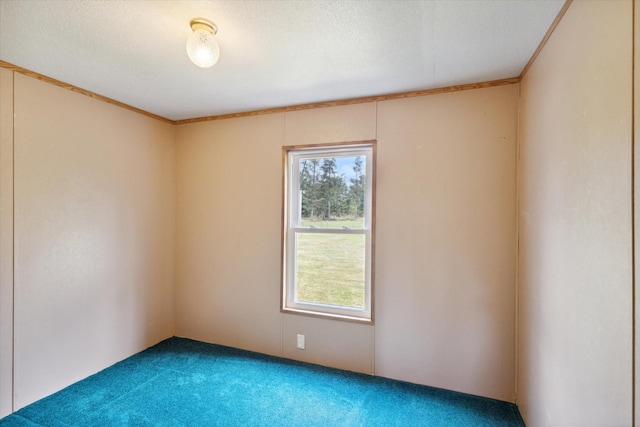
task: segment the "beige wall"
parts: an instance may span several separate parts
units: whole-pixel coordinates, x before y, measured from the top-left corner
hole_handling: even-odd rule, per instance
[[[179,126],[176,133],[176,203],[176,274],[175,335],[276,355],[280,354],[281,319],[279,315],[280,212],[280,142],[283,136],[282,115],[277,114]]]
[[[517,85],[402,100],[362,104],[177,126],[176,140],[176,335],[362,372],[371,373],[513,401],[515,362],[515,156]],[[281,147],[285,145],[372,139],[378,138],[378,192],[375,326],[279,313],[282,172]],[[295,334],[306,334],[306,350],[295,349]],[[250,213],[260,205],[260,216]]]
[[[572,4],[540,55],[521,83],[519,190],[519,342],[518,403],[528,426],[614,426],[631,425],[632,366],[631,183],[632,1],[577,1]]]
[[[173,259],[173,162],[174,130],[172,126],[82,95],[15,73],[14,91],[15,107],[14,147],[15,151],[15,241],[15,295],[14,410],[102,369],[172,335]],[[3,358],[11,351],[3,342]],[[11,179],[2,174],[2,186]],[[3,401],[8,392],[2,389]]]
[[[12,412],[13,362],[13,211],[13,72],[0,67],[0,418]]]
[[[174,127],[16,73],[2,69],[3,135],[2,154],[2,209],[12,211],[9,189],[15,176],[15,218],[2,214],[2,296],[7,308],[15,284],[15,353],[11,348],[13,330],[7,321],[2,323],[1,382],[11,384],[11,362],[15,362],[14,392],[3,386],[0,398],[7,414],[15,397],[14,410],[101,369],[174,333],[182,336],[362,372],[371,373],[509,400],[513,397],[513,360],[514,170],[516,85],[383,103],[373,103],[201,123]],[[379,187],[378,238],[392,249],[377,257],[377,291],[378,305],[376,326],[284,314],[279,312],[281,229],[281,146],[294,144],[373,139],[379,138]],[[15,143],[10,134],[12,113],[5,110],[15,90]],[[306,334],[307,350],[295,349],[295,334]],[[422,118],[433,114],[436,129],[426,133]],[[442,340],[452,330],[460,334],[460,339]],[[15,144],[15,172],[8,162]],[[10,276],[15,243],[15,281]],[[505,231],[493,232],[498,222],[506,223]],[[424,148],[424,158],[416,156],[416,147]],[[463,375],[453,362],[466,364]],[[459,269],[463,262],[474,264],[471,269]],[[433,216],[432,205],[438,205],[438,215]],[[460,379],[473,372],[471,382]],[[12,317],[5,307],[2,319]],[[9,232],[15,225],[15,242]]]
[[[259,116],[177,126],[176,139],[176,335],[363,372],[372,372],[372,335],[370,326],[290,315],[280,314],[280,284],[282,196],[282,147],[285,143],[300,144],[301,140],[319,142],[371,139],[375,136],[375,104],[362,104],[346,107]],[[296,333],[306,334],[306,351],[295,349]],[[341,342],[341,351],[334,351]]]
[[[377,374],[513,402],[515,389],[515,251],[516,215],[515,166],[517,85],[401,100],[381,102],[378,107],[378,199],[377,222],[375,359]]]

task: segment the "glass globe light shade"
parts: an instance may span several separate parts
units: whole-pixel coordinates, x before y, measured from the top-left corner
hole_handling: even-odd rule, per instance
[[[208,68],[214,65],[218,61],[220,53],[219,47],[214,37],[214,32],[208,29],[196,28],[188,39],[186,46],[187,53],[192,62],[199,67],[204,68]]]

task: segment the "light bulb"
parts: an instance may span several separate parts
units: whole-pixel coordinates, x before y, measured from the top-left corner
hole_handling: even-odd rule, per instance
[[[192,62],[199,67],[204,68],[208,68],[212,66],[218,61],[220,53],[219,46],[214,37],[217,31],[217,27],[211,22],[202,18],[198,18],[191,21],[191,25],[193,32],[188,38],[186,46],[187,53]]]

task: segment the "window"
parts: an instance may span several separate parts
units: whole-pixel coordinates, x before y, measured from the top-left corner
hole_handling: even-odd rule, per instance
[[[332,145],[283,147],[284,173],[283,278],[282,305],[283,311],[372,323],[372,277],[375,176],[375,140]]]

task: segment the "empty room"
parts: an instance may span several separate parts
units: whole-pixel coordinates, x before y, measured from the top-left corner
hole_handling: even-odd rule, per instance
[[[640,20],[638,0],[398,0],[40,1],[0,0],[0,426],[126,425],[383,426],[633,426],[638,420],[636,302],[637,185],[635,135],[640,128],[636,111]]]

